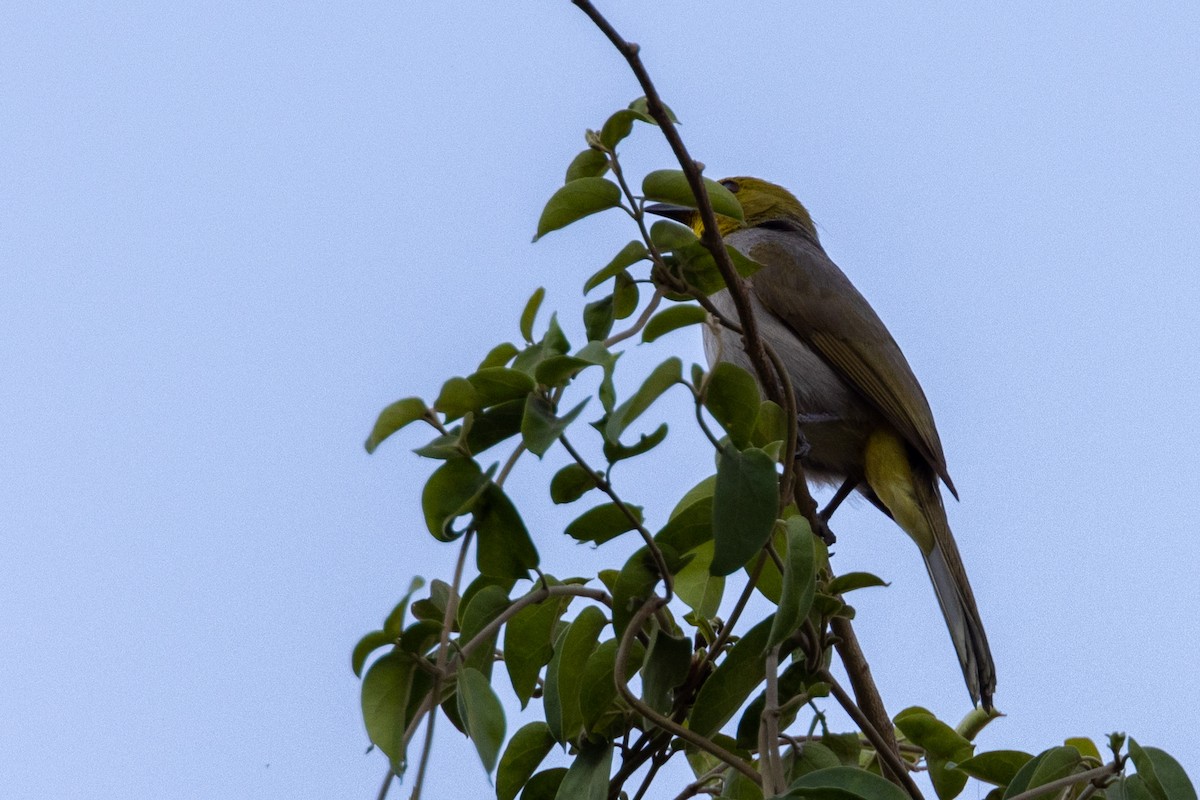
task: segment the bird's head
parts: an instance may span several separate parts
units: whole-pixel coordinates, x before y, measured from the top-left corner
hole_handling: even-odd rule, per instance
[[[718,228],[723,237],[741,229],[759,227],[800,230],[816,238],[816,231],[809,213],[793,194],[779,185],[754,177],[733,177],[718,181],[737,198],[744,212],[744,221],[722,215],[717,215]],[[700,236],[703,231],[703,225],[699,214],[695,209],[665,204],[646,206],[646,211],[675,220],[689,226]]]

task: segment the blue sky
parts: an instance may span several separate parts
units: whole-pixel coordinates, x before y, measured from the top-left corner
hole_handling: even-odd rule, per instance
[[[379,408],[403,394],[434,395],[443,378],[470,371],[491,343],[514,336],[521,304],[537,285],[578,335],[579,286],[633,234],[616,214],[529,243],[539,211],[590,128],[641,93],[614,52],[570,3],[491,4],[29,3],[16,0],[0,11],[0,529],[0,720],[0,772],[6,797],[373,797],[385,762],[367,749],[347,654],[359,635],[378,624],[415,574],[448,575],[454,554],[424,533],[417,500],[430,466],[407,451],[420,440],[404,436],[368,458],[360,446]],[[708,175],[755,174],[790,186],[812,211],[827,249],[887,321],[929,394],[961,500],[949,510],[997,656],[1001,720],[987,730],[984,746],[1040,750],[1071,736],[1122,730],[1173,753],[1200,776],[1194,732],[1198,540],[1193,529],[1198,494],[1200,171],[1200,11],[1188,4],[922,4],[610,2],[601,7],[635,41]],[[916,550],[869,506],[838,511],[840,570],[871,569],[894,583],[859,598],[859,631],[892,712],[917,703],[955,720],[968,704]],[[523,461],[512,481],[553,573],[620,559],[620,541],[594,554],[557,535],[572,510],[551,508],[538,484],[559,462]],[[680,424],[661,460],[627,476],[652,518],[710,468],[702,444]],[[431,796],[487,788],[486,777],[460,736],[441,726]],[[673,351],[701,361],[700,343],[680,333],[621,360],[628,377]],[[629,171],[670,166],[665,146],[643,131],[624,147]],[[683,412],[682,398],[667,398],[661,416]]]

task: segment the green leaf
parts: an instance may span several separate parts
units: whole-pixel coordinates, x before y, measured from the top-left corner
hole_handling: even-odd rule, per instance
[[[1103,796],[1109,800],[1159,800],[1150,789],[1140,773],[1128,776],[1122,776],[1114,783],[1105,788]]]
[[[951,800],[960,794],[968,779],[968,775],[950,765],[968,759],[973,755],[973,745],[953,728],[938,719],[925,709],[918,707],[911,707],[899,713],[895,719],[896,726],[911,742],[925,749],[929,776],[940,800]]]
[[[641,547],[631,556],[619,573],[612,589],[613,603],[612,617],[614,629],[618,635],[623,635],[634,614],[651,595],[659,579],[652,555],[646,547]]]
[[[499,367],[506,366],[519,352],[518,348],[510,342],[504,342],[491,349],[479,365],[480,370],[492,367]]]
[[[354,647],[352,653],[352,668],[356,677],[361,677],[362,670],[369,655],[377,649],[395,643],[395,637],[389,636],[384,630],[376,630],[365,634]]]
[[[558,637],[554,653],[547,668],[543,698],[547,725],[556,741],[565,743],[572,740],[579,734],[583,722],[580,701],[585,664],[595,648],[600,633],[607,623],[604,613],[594,606],[586,606]]]
[[[514,800],[519,792],[527,783],[535,771],[553,747],[554,741],[547,725],[541,721],[534,721],[520,728],[510,740],[500,760],[496,778],[496,788],[497,800]]]
[[[1075,747],[1083,757],[1095,759],[1099,763],[1103,763],[1103,759],[1095,743],[1090,738],[1084,737],[1069,737],[1064,741],[1064,745]]]
[[[521,800],[555,800],[557,793],[568,770],[564,767],[557,767],[538,772],[527,782],[521,796]]]
[[[619,206],[621,202],[621,191],[615,183],[601,177],[583,177],[566,184],[557,191],[547,203],[539,220],[534,241],[548,233],[562,228],[589,215],[611,208]]]
[[[632,110],[646,115],[651,123],[657,125],[657,123],[649,113],[648,102],[647,97],[643,96],[631,102],[628,108]],[[681,124],[676,116],[670,107],[663,103],[662,107],[665,113],[670,120],[677,125]]]
[[[435,621],[426,619],[417,621],[404,630],[400,638],[399,647],[402,651],[414,655],[426,655],[440,640],[440,636],[443,626],[441,620]]]
[[[474,389],[482,407],[490,407],[516,399],[522,399],[535,389],[534,379],[525,372],[505,367],[489,367],[478,370],[467,378]]]
[[[710,737],[722,728],[733,716],[753,691],[765,679],[765,667],[762,655],[767,643],[774,617],[772,615],[756,625],[732,646],[722,661],[701,687],[692,709],[688,727],[701,736]]]
[[[710,619],[716,616],[722,598],[725,585],[725,577],[711,575],[710,567],[714,549],[713,542],[707,541],[690,551],[694,556],[678,573],[674,579],[674,588],[677,595],[697,614],[704,619]]]
[[[715,484],[715,476],[710,476],[699,483],[684,495],[673,510],[667,523],[654,537],[660,545],[669,546],[679,554],[684,555],[706,544],[712,545],[712,518],[713,488]]]
[[[602,341],[608,336],[614,326],[614,295],[609,295],[601,299],[588,304],[584,307],[583,318],[586,335],[589,341]]]
[[[476,669],[464,667],[459,670],[456,694],[459,714],[486,770],[490,774],[495,768],[500,748],[504,740],[506,724],[503,708],[486,677]]]
[[[774,462],[764,451],[753,448],[741,451],[726,448],[719,453],[713,504],[713,533],[716,546],[712,567],[713,575],[728,575],[744,565],[761,550],[770,536],[775,523],[778,506],[778,481]]]
[[[730,768],[725,773],[725,780],[719,800],[763,800],[764,796],[761,787],[752,781],[736,769]],[[778,796],[770,800],[781,800]],[[837,798],[834,800],[846,800],[843,798]]]
[[[895,718],[896,727],[914,744],[923,748],[929,753],[948,758],[959,756],[964,760],[970,757],[971,743],[945,723],[939,720],[926,710],[918,707],[913,707],[901,711]]]
[[[552,314],[547,327],[547,331],[543,339],[544,356],[548,358],[553,355],[559,355],[567,353],[570,349],[570,345],[557,321],[557,314]]]
[[[788,779],[793,781],[800,776],[822,769],[839,766],[840,762],[837,756],[827,747],[819,742],[813,741],[806,741],[801,744],[798,752],[791,754]]]
[[[527,397],[521,429],[524,444],[529,451],[540,457],[544,455],[566,429],[579,415],[590,399],[588,397],[560,418],[556,416],[547,399],[538,394],[531,394]]]
[[[582,745],[578,754],[568,770],[555,796],[556,800],[607,800],[609,777],[611,770],[613,751],[610,743],[599,745],[588,742]]]
[[[382,631],[392,639],[399,638],[404,626],[404,619],[411,596],[425,586],[425,580],[419,576],[412,579],[406,592],[393,608],[385,620]]]
[[[1146,779],[1144,772],[1152,771],[1158,784],[1167,800],[1197,800],[1196,790],[1179,762],[1161,749],[1153,747],[1139,747],[1141,754],[1141,764],[1135,759],[1138,775]],[[1133,753],[1134,740],[1130,738],[1130,752]],[[1143,765],[1148,765],[1148,769]]]
[[[422,447],[414,448],[413,452],[422,457],[431,459],[446,460],[461,458],[468,454],[463,450],[462,437],[462,428],[456,426],[448,431],[448,433],[435,438]]]
[[[499,578],[526,578],[529,570],[535,568],[539,563],[538,553],[519,514],[511,501],[499,486],[489,482],[480,500],[481,508],[476,511],[476,520],[478,533],[477,564],[480,573]]]
[[[773,560],[768,558],[758,572],[759,576],[755,586],[756,590],[774,604],[778,605],[782,598],[783,584],[783,577]],[[771,536],[771,542],[777,553],[786,550],[786,537],[784,529],[775,526]],[[756,561],[752,560],[742,568],[748,577],[756,570]],[[820,610],[822,595],[818,593],[814,598],[814,607]]]
[[[553,477],[550,484],[550,494],[552,501],[556,504],[563,504],[573,502],[577,500],[590,490],[597,488],[597,476],[588,469],[576,463],[571,463],[559,470]]]
[[[482,401],[474,387],[466,378],[454,377],[445,382],[434,404],[434,408],[445,415],[447,421],[457,419],[470,412],[482,409]]]
[[[821,743],[837,756],[841,764],[845,766],[859,766],[860,758],[862,751],[859,734],[855,733],[840,734],[826,733],[821,737]]]
[[[786,530],[787,547],[784,565],[782,595],[768,641],[767,649],[777,646],[799,628],[812,606],[816,583],[813,535],[807,521],[798,515],[790,518],[782,526]]]
[[[592,362],[571,355],[554,355],[540,361],[533,372],[538,383],[548,387],[555,387],[564,386],[580,372],[590,366],[595,366]]]
[[[672,635],[657,627],[651,637],[642,671],[642,698],[652,708],[665,715],[670,713],[673,707],[673,690],[686,679],[691,664],[692,644],[688,638]]]
[[[373,453],[378,446],[392,434],[413,422],[422,419],[427,411],[424,401],[416,397],[409,397],[397,401],[389,405],[381,411],[370,434],[365,443],[365,448],[368,453]]]
[[[446,582],[439,579],[433,579],[430,584],[430,597],[415,601],[411,605],[412,614],[418,619],[434,621],[440,626],[445,617],[451,591],[451,587]]]
[[[854,590],[873,587],[886,587],[890,584],[874,574],[866,572],[850,572],[836,577],[828,583],[827,590],[830,594],[843,594]]]
[[[619,640],[610,639],[600,643],[589,657],[583,671],[580,705],[585,731],[592,731],[605,712],[612,707],[617,697],[617,689],[614,681],[616,656],[619,648]],[[633,640],[624,673],[627,677],[635,673],[643,662],[645,651],[640,642]]]
[[[786,441],[788,436],[788,424],[786,415],[782,408],[772,401],[766,399],[760,403],[751,440],[752,444],[761,448],[765,448],[773,443]]]
[[[463,595],[464,610],[462,614],[460,642],[464,644],[472,640],[494,619],[510,605],[507,588],[497,585],[486,585],[472,595]],[[464,663],[467,666],[478,670],[490,680],[494,659],[495,643],[498,636],[498,632],[476,646]]]
[[[602,544],[628,531],[636,529],[636,525],[619,505],[610,502],[590,509],[567,525],[565,532],[578,541]],[[639,523],[643,518],[641,506],[627,505],[628,510],[633,513]]]
[[[403,743],[405,728],[407,723],[406,714],[415,668],[412,659],[405,654],[393,652],[380,657],[371,665],[362,681],[361,700],[363,717],[369,738],[390,760],[397,773],[404,760]]]
[[[526,342],[533,342],[533,325],[538,311],[545,296],[545,291],[544,287],[538,287],[531,296],[522,312],[520,317],[519,328],[522,335]]]
[[[449,459],[431,475],[422,492],[422,506],[428,530],[440,541],[452,541],[462,534],[451,529],[455,519],[474,510],[478,501],[491,483],[490,472],[486,475],[472,459]]]
[[[642,188],[645,199],[693,208],[700,207],[685,174],[679,170],[658,170],[647,174],[643,180]],[[713,210],[717,213],[744,222],[744,212],[735,195],[718,182],[706,178],[702,178]]]
[[[710,374],[703,404],[728,433],[733,444],[740,449],[749,445],[755,426],[761,400],[757,382],[747,371],[732,363],[721,361],[713,368]]]
[[[463,439],[467,449],[472,455],[477,455],[519,433],[524,413],[525,398],[504,402],[471,417],[471,424]]]
[[[856,767],[837,766],[815,771],[802,776],[792,783],[789,789],[788,797],[807,797],[803,794],[794,795],[792,790],[811,788],[815,789],[820,788],[841,789],[865,800],[908,800],[908,795],[894,784],[883,778]]]
[[[650,230],[651,241],[660,251],[669,252],[698,247],[703,248],[696,234],[690,227],[675,222],[664,220],[660,220],[653,223]]]
[[[656,367],[630,399],[620,405],[609,417],[604,433],[606,440],[615,443],[619,441],[621,435],[633,421],[648,409],[650,405],[670,387],[681,380],[682,363],[678,357],[671,357]]]
[[[654,448],[664,440],[668,432],[668,427],[666,423],[662,423],[656,430],[649,434],[640,435],[638,441],[630,446],[606,441],[603,446],[603,452],[606,459],[609,463],[613,463],[638,456]]]
[[[584,293],[586,294],[602,283],[626,270],[630,266],[639,261],[649,257],[649,253],[644,244],[638,240],[633,240],[628,243],[607,265],[589,278],[584,286]]]
[[[627,108],[615,112],[604,124],[600,133],[600,139],[604,146],[611,150],[622,140],[630,134],[635,121],[641,121],[655,124],[653,119],[647,112]]]
[[[688,326],[705,322],[707,318],[707,312],[699,306],[687,304],[675,304],[655,314],[648,322],[642,333],[642,341],[646,343],[652,342],[669,332]]]
[[[1151,794],[1158,800],[1172,800],[1166,793],[1158,778],[1154,762],[1132,736],[1128,738],[1128,748],[1129,754],[1136,768],[1138,774]]]
[[[504,633],[504,659],[514,691],[523,708],[527,705],[535,689],[539,672],[550,660],[553,654],[553,631],[570,600],[569,597],[551,597],[539,603],[522,608],[506,623]],[[546,575],[547,585],[559,585],[558,581]]]
[[[1036,756],[1019,769],[1005,791],[1004,798],[1011,798],[1028,790],[1066,776],[1072,773],[1080,763],[1079,751],[1072,747],[1061,746],[1044,751]]]
[[[639,303],[639,291],[636,283],[627,271],[617,274],[614,285],[613,304],[613,315],[615,319],[624,319],[630,316],[636,310]]]
[[[1030,754],[1021,751],[1007,750],[999,750],[982,753],[971,758],[958,762],[957,768],[978,780],[998,786],[1007,786],[1015,777],[1018,771],[1034,757]]]
[[[608,170],[610,165],[608,159],[604,153],[595,149],[589,148],[579,153],[572,161],[565,172],[565,183],[569,183],[580,178],[593,178],[603,176]]]

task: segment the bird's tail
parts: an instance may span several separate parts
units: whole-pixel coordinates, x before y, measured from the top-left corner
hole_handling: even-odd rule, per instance
[[[914,539],[920,548],[960,663],[972,700],[990,711],[996,681],[994,664],[984,629],[963,563],[948,523],[935,475],[923,465],[913,465],[902,441],[890,431],[879,431],[869,439],[866,457],[866,480],[871,489],[898,524]]]
[[[948,523],[940,495],[934,479],[923,481],[918,478],[916,495],[932,535],[932,548],[923,552],[926,566],[958,657],[972,700],[981,703],[985,710],[991,710],[996,680],[994,664],[985,632],[967,575]]]

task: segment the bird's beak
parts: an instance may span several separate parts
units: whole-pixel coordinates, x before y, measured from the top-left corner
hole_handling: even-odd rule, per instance
[[[690,226],[696,211],[690,207],[661,203],[645,206],[644,210],[648,213],[667,218]]]

